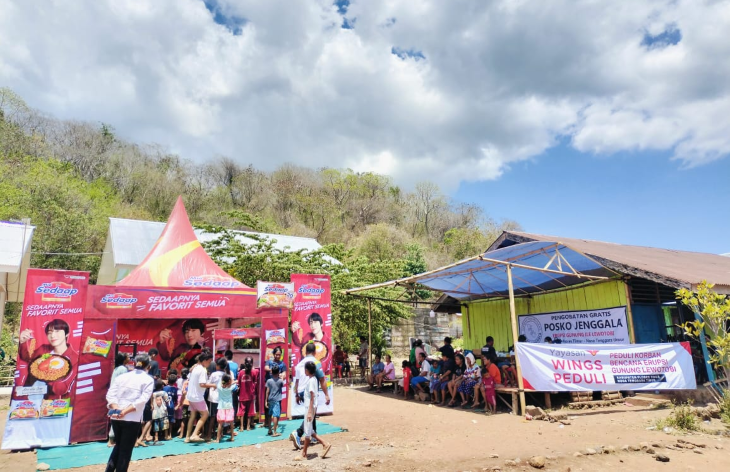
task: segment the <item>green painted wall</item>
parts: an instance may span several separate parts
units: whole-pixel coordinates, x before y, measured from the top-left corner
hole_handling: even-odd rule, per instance
[[[529,298],[523,297],[514,299],[517,315],[606,308],[626,305],[626,290],[624,282],[616,280],[576,288],[535,295]],[[478,349],[484,345],[486,336],[491,335],[495,340],[495,348],[499,351],[506,351],[512,343],[512,334],[508,299],[478,301],[466,304],[462,309],[464,337],[464,348],[469,349]]]

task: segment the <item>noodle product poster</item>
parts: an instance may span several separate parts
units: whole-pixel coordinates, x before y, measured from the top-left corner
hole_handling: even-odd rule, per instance
[[[258,281],[257,286],[257,308],[278,308],[291,309],[295,295],[294,290],[294,283],[289,283],[267,282]]]
[[[305,355],[305,347],[309,342],[314,343],[316,348],[315,357],[321,362],[323,372],[327,375],[331,374],[331,361],[333,353],[332,338],[331,294],[330,277],[326,275],[292,274],[291,279],[295,286],[295,299],[291,318],[292,344],[292,358],[294,367]]]
[[[28,269],[23,309],[21,315],[17,364],[10,412],[2,449],[20,449],[38,446],[48,447],[67,444],[70,426],[83,325],[89,276],[88,272],[55,270]],[[35,406],[37,414],[32,416],[31,405]]]
[[[261,340],[261,369],[262,375],[260,375],[261,382],[259,400],[261,405],[265,404],[264,400],[265,394],[265,375],[263,369],[267,360],[274,360],[273,350],[278,347],[282,349],[282,355],[281,359],[286,365],[286,361],[288,353],[288,346],[286,337],[288,321],[287,317],[285,316],[279,319],[273,318],[266,318],[262,319],[262,329],[264,336]],[[282,399],[280,405],[282,418],[288,418],[288,383],[285,379],[285,383],[282,392]],[[289,372],[285,372],[284,378],[289,380]]]
[[[161,377],[166,378],[168,369],[173,368],[179,371],[185,367],[191,367],[194,363],[194,359],[205,346],[212,348],[213,327],[218,324],[218,319],[207,319],[189,318],[178,320],[163,319],[153,320],[146,320],[143,324],[139,320],[123,319],[118,321],[115,339],[115,343],[136,344],[138,353],[147,352],[152,348],[157,348],[159,352],[157,359],[161,372]]]

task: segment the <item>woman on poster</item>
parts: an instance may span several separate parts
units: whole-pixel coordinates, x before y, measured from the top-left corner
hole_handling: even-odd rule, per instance
[[[62,398],[68,394],[73,383],[71,361],[78,359],[77,355],[68,342],[70,329],[68,323],[62,319],[55,319],[45,324],[44,331],[48,342],[43,344],[39,345],[33,329],[24,329],[19,335],[19,358],[27,364],[27,375],[24,386],[32,386],[38,381],[44,382],[50,387],[44,398],[49,399]]]
[[[187,319],[182,326],[183,341],[175,347],[175,339],[172,335],[172,330],[168,328],[162,330],[159,334],[159,341],[156,346],[159,352],[159,359],[169,362],[168,369],[182,369],[183,367],[190,368],[196,364],[195,357],[202,352],[205,342],[203,335],[206,329],[205,324],[199,319]]]
[[[330,351],[331,340],[329,335],[325,332],[324,321],[320,314],[314,312],[309,315],[307,319],[309,330],[305,332],[299,321],[293,321],[291,325],[292,333],[292,340],[294,345],[297,346],[302,357],[306,355],[303,351],[304,346],[310,342],[314,343],[316,348],[315,357],[322,365],[322,370],[328,375],[330,371],[331,357]]]

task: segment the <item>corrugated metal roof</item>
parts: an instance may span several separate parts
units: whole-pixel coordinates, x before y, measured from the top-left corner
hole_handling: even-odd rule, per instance
[[[608,268],[632,275],[642,276],[641,273],[655,274],[663,283],[671,286],[692,288],[705,280],[716,285],[716,291],[730,294],[730,258],[715,254],[619,244],[606,242],[513,231],[506,232],[489,248],[492,250],[510,245],[505,243],[509,241],[520,243],[531,241],[556,242],[595,258]],[[623,270],[609,263],[612,262],[625,266]],[[632,273],[631,268],[637,270]]]
[[[110,218],[110,230],[109,237],[111,242],[114,265],[135,266],[143,261],[161,235],[166,223],[137,220]],[[313,251],[322,247],[315,239],[301,237],[262,233],[257,233],[241,231],[236,231],[238,241],[254,243],[253,239],[245,237],[249,234],[254,234],[271,239],[277,249],[296,251],[300,250]],[[196,236],[201,243],[207,242],[217,238],[215,234],[205,233],[199,229],[195,229]]]
[[[21,223],[0,221],[0,272],[12,273],[14,274],[20,271],[24,254],[30,251],[32,238],[35,227]]]

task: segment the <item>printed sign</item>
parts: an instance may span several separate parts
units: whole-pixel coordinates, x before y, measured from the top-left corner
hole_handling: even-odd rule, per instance
[[[290,309],[293,307],[294,295],[294,283],[288,283],[266,282],[258,281],[257,286],[257,308],[281,308]]]
[[[296,366],[306,354],[306,345],[312,343],[315,347],[314,356],[320,364],[330,386],[333,350],[332,339],[331,291],[329,275],[319,275],[292,274],[291,278],[294,285],[296,294],[291,318],[292,344],[292,367]],[[319,392],[318,413],[332,413],[334,404],[332,388],[328,387],[331,404],[325,405],[323,392]],[[300,416],[304,414],[303,404],[298,404],[292,400],[292,415]]]
[[[213,321],[192,318],[184,320],[147,320],[144,324],[134,320],[118,320],[116,332],[116,343],[128,343],[136,345],[138,352],[146,352],[153,348],[157,348],[159,352],[157,360],[161,371],[161,378],[166,378],[168,369],[177,369],[178,373],[183,368],[191,368],[195,363],[194,359],[202,350],[203,346],[212,346],[212,332],[207,325]]]
[[[630,342],[626,317],[626,306],[621,307],[581,311],[559,312],[519,316],[519,333],[527,337],[527,342],[534,343],[543,343],[545,337],[560,339],[562,343],[575,344],[599,343],[604,344],[629,344]]]
[[[109,388],[114,367],[115,350],[113,344],[116,322],[111,320],[99,320],[86,318],[82,338],[82,344],[83,348],[79,355],[78,370],[78,377],[75,387],[73,421],[71,428],[70,443],[77,443],[102,440],[106,439],[109,429],[108,420],[106,416],[107,408],[105,395]],[[109,345],[109,352],[104,356],[105,347],[98,348],[102,343]]]
[[[523,343],[517,343],[517,355],[520,362],[525,388],[540,391],[584,391],[696,389],[696,384],[690,347],[688,342],[676,343],[617,345],[598,344],[564,345]]]
[[[68,444],[80,345],[82,335],[89,273],[74,271],[28,269],[23,310],[21,316],[17,364],[11,404],[2,449],[25,449],[33,447],[48,447]]]
[[[265,335],[261,340],[261,368],[263,369],[267,362],[270,366],[276,360],[273,351],[277,348],[281,349],[282,353],[279,361],[283,363],[284,370],[279,374],[285,381],[282,391],[282,400],[280,404],[282,418],[286,418],[289,414],[289,399],[287,381],[289,377],[286,363],[288,351],[287,334],[288,319],[285,311],[283,316],[277,319],[273,318],[264,318],[262,321],[262,331]],[[260,376],[261,380],[261,386],[259,396],[259,404],[265,404],[264,400],[265,388],[265,378],[266,374]]]
[[[286,327],[281,329],[267,330],[265,331],[266,343],[269,344],[282,344],[286,343]]]
[[[199,291],[174,289],[164,290],[152,290],[134,287],[91,286],[89,300],[91,309],[88,318],[101,319],[128,319],[132,318],[145,319],[221,318],[231,313],[253,312],[255,309],[254,288],[242,288],[238,290],[208,288]]]

